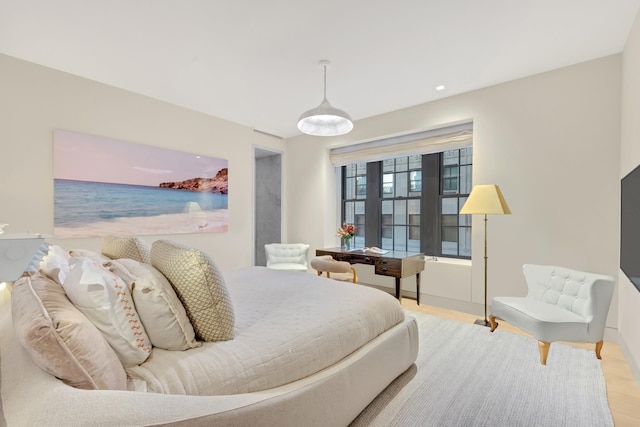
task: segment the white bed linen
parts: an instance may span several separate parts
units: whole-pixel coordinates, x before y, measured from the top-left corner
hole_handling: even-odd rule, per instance
[[[236,314],[236,337],[230,341],[206,343],[201,347],[182,351],[168,351],[155,348],[145,364],[127,370],[130,377],[139,383],[143,381],[149,392],[196,395],[226,395],[266,390],[296,381],[333,365],[385,331],[403,321],[404,314],[397,300],[384,292],[362,286],[330,280],[305,273],[273,270],[260,267],[254,267],[226,273],[225,278]]]

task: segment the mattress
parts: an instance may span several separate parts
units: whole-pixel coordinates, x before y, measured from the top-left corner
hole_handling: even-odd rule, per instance
[[[149,359],[141,365],[126,370],[138,390],[160,393],[198,395],[227,395],[263,391],[291,383],[328,368],[351,354],[365,344],[404,320],[404,313],[398,301],[389,294],[375,289],[327,279],[304,273],[271,270],[259,266],[225,273],[225,277],[236,315],[235,339],[229,341],[206,343],[201,347],[183,351],[170,351],[154,348]]]

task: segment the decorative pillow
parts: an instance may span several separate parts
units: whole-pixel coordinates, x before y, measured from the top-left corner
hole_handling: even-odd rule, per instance
[[[117,259],[124,258],[133,259],[140,262],[150,264],[150,245],[146,242],[136,237],[126,237],[104,236],[102,240],[102,254],[112,259]]]
[[[95,262],[101,265],[111,261],[111,259],[100,253],[94,251],[83,249],[73,249],[68,252],[71,257],[84,257],[89,258]]]
[[[42,274],[59,284],[63,283],[69,271],[69,263],[70,255],[63,249],[59,246],[55,245],[51,245],[48,254],[43,257],[39,267]]]
[[[153,266],[129,259],[121,259],[107,264],[107,268],[121,278],[129,287],[139,316],[153,346],[168,350],[185,350],[203,345],[195,339],[195,332],[187,316],[186,311],[168,280]]]
[[[28,352],[35,363],[47,372],[71,386],[83,389],[100,389],[127,390],[126,374],[115,353],[98,330],[68,299],[63,288],[59,284],[41,275],[37,274],[31,277],[23,277],[14,284],[12,295],[12,313],[14,328],[17,337]]]
[[[126,368],[139,365],[147,359],[151,351],[151,344],[137,313],[130,293],[125,283],[120,278],[89,258],[71,258],[70,263],[71,268],[63,285],[69,299],[100,331],[116,353],[122,364]]]
[[[233,309],[223,276],[212,259],[200,251],[169,240],[159,240],[152,243],[151,254],[152,264],[169,280],[183,304],[197,336],[204,341],[220,341],[229,340],[234,337],[235,318]]]

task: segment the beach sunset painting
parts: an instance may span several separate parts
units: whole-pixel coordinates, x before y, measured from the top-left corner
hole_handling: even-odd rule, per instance
[[[59,237],[88,237],[110,235],[151,235],[185,233],[226,232],[228,228],[228,160],[144,145],[103,137],[62,130],[54,130],[54,236]]]

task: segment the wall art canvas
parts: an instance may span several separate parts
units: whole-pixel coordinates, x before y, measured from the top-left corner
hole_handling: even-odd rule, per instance
[[[150,235],[184,233],[223,232],[228,231],[228,160],[155,147],[69,131],[54,130],[54,236],[59,237],[85,237],[111,235]]]

